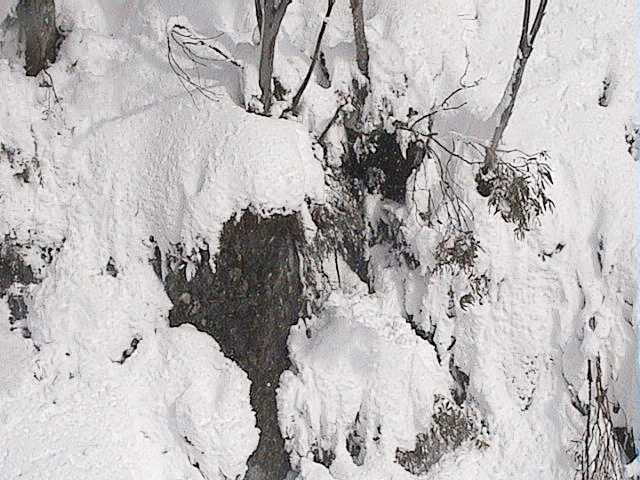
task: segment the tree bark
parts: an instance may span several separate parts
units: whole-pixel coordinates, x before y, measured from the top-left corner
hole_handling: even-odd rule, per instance
[[[356,58],[358,67],[361,73],[369,80],[369,51],[366,37],[363,7],[364,0],[350,0],[352,14],[353,20],[356,49]]]
[[[262,13],[261,40],[261,50],[259,70],[259,85],[262,93],[261,98],[265,114],[269,113],[271,109],[273,96],[273,89],[272,85],[273,75],[273,66],[276,41],[282,21],[288,7],[292,0],[282,0],[278,3],[274,0],[265,0],[263,4]]]
[[[255,0],[256,19],[259,32],[261,32],[262,28],[263,18],[262,4],[262,0]]]
[[[21,0],[17,7],[17,14],[22,38],[25,43],[25,68],[27,76],[35,76],[56,60],[56,46],[59,36],[56,25],[56,16],[54,0]]]

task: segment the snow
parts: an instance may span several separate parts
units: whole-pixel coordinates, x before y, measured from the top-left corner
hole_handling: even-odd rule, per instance
[[[365,415],[366,429],[371,433],[381,424],[384,433],[374,455],[381,457],[379,463],[393,461],[397,445],[412,448],[415,437],[424,427],[431,413],[431,401],[438,388],[448,385],[444,373],[437,371],[435,354],[431,348],[420,342],[402,317],[387,311],[382,298],[355,293],[348,297],[336,296],[328,301],[326,310],[321,318],[301,322],[292,329],[289,344],[292,360],[299,374],[284,372],[278,396],[285,436],[293,439],[291,447],[296,456],[303,458],[309,454],[310,442],[321,442],[336,446],[337,478],[370,478],[376,470],[372,468],[359,474],[344,448],[346,431],[359,413]],[[322,434],[322,438],[308,438],[308,430]],[[428,382],[422,381],[428,372],[433,372]],[[307,336],[307,328],[311,333],[311,340]]]
[[[165,251],[180,242],[187,252],[207,241],[214,252],[223,223],[247,207],[264,214],[300,211],[310,202],[322,202],[324,175],[305,128],[292,122],[272,120],[247,113],[222,94],[219,102],[195,104],[169,70],[160,37],[168,14],[159,5],[145,5],[152,27],[122,5],[117,8],[100,2],[59,2],[59,16],[73,28],[65,40],[58,63],[49,69],[56,93],[24,77],[20,66],[4,59],[0,64],[1,83],[0,132],[4,145],[20,148],[19,163],[37,157],[42,182],[19,183],[8,163],[2,161],[2,234],[13,232],[18,242],[28,242],[34,233],[42,242],[52,241],[63,246],[52,265],[44,267],[41,284],[29,286],[28,340],[2,327],[3,364],[0,368],[0,454],[3,478],[80,478],[138,479],[143,478],[235,478],[244,474],[247,459],[257,445],[258,433],[249,401],[249,382],[244,372],[223,356],[214,340],[187,326],[169,330],[167,318],[170,304],[148,261],[151,255],[150,235]],[[111,257],[119,273],[115,279],[104,270]],[[2,323],[8,326],[8,311],[2,300]],[[232,28],[235,20],[225,16],[224,28]]]
[[[323,130],[356,75],[348,2],[338,2],[327,29],[325,55],[333,86],[308,85],[301,118],[284,120],[249,114],[242,108],[256,91],[254,2],[227,0],[212,2],[62,0],[57,3],[59,20],[68,31],[57,63],[49,69],[55,92],[24,76],[20,64],[0,42],[0,142],[21,151],[14,166],[0,158],[0,235],[62,246],[49,266],[33,251],[21,250],[42,281],[27,287],[30,339],[0,327],[0,478],[103,479],[225,479],[243,475],[259,435],[249,401],[249,380],[236,364],[225,358],[214,340],[188,326],[168,328],[169,301],[149,262],[152,236],[165,252],[180,242],[188,253],[205,244],[215,253],[223,223],[248,207],[262,214],[299,212],[310,223],[308,204],[325,202],[324,171],[312,136]],[[468,397],[490,427],[487,449],[466,445],[444,456],[425,478],[432,480],[570,479],[575,471],[570,449],[585,424],[571,403],[565,379],[586,399],[586,359],[600,354],[608,386],[629,422],[639,431],[636,326],[637,170],[624,141],[625,127],[632,121],[637,93],[633,53],[634,5],[630,0],[613,0],[604,5],[571,0],[550,3],[503,143],[531,152],[547,150],[553,167],[555,208],[522,242],[514,238],[512,227],[488,212],[484,200],[474,194],[473,171],[461,166],[456,179],[465,186],[482,246],[481,268],[492,279],[485,303],[449,316],[449,287],[462,288],[460,279],[430,274],[438,234],[415,219],[421,198],[405,207],[372,197],[368,206],[372,218],[398,217],[422,265],[416,272],[400,268],[383,246],[372,250],[375,295],[348,274],[317,317],[300,321],[291,331],[289,346],[294,367],[283,375],[278,394],[280,420],[299,480],[414,479],[395,462],[396,448],[412,449],[417,435],[429,428],[435,395],[450,397],[449,359],[469,375]],[[486,139],[513,62],[520,23],[520,3],[492,0],[370,0],[364,9],[371,52],[372,118],[406,119],[410,106],[427,112],[464,81],[479,83],[459,95],[463,108],[437,116],[434,129],[464,138]],[[187,94],[166,62],[166,25],[176,21],[214,37],[246,68],[221,63],[201,72],[217,94],[216,102]],[[274,71],[285,87],[295,89],[305,72],[325,8],[324,2],[301,0],[290,5],[279,41]],[[345,444],[357,415],[369,437],[364,465],[354,465]],[[415,336],[405,316],[425,327],[437,322],[433,345]],[[40,177],[25,185],[14,174],[36,158]],[[314,447],[335,451],[336,458],[329,468],[313,462]],[[613,80],[608,107],[597,105],[604,77]],[[0,326],[9,324],[7,299],[0,298]],[[9,13],[15,2],[0,2],[0,21]],[[104,270],[110,257],[119,270],[115,279]],[[379,426],[382,432],[377,443],[370,438]],[[627,469],[637,474],[637,461]]]
[[[629,421],[638,417],[634,367],[636,340],[630,321],[635,293],[634,251],[637,240],[633,197],[637,187],[636,168],[620,136],[632,118],[635,93],[632,51],[620,46],[631,44],[633,31],[632,2],[621,1],[608,4],[608,17],[622,20],[608,23],[594,7],[578,1],[551,5],[525,74],[525,80],[505,143],[533,152],[544,148],[551,155],[555,186],[550,194],[558,207],[522,242],[515,240],[510,227],[487,213],[482,201],[469,195],[482,247],[481,263],[491,279],[489,302],[465,312],[459,310],[453,321],[446,317],[448,277],[409,276],[386,266],[384,255],[374,264],[377,291],[398,297],[398,284],[404,284],[405,305],[399,305],[395,313],[421,314],[428,327],[428,317],[439,317],[435,341],[443,352],[455,336],[455,361],[470,377],[470,394],[480,404],[491,428],[490,446],[484,453],[461,451],[432,470],[428,478],[571,478],[575,468],[567,452],[580,433],[581,418],[570,404],[563,375],[586,397],[586,359],[598,354],[604,359],[614,394]],[[407,105],[429,107],[455,89],[466,69],[466,82],[482,79],[477,87],[464,91],[459,99],[465,108],[436,119],[435,131],[454,130],[465,138],[487,138],[492,131],[491,119],[510,73],[519,31],[512,19],[520,19],[520,4],[464,2],[433,2],[427,7],[420,2],[369,2],[368,21],[372,51],[373,89],[387,90],[397,72],[411,72],[410,81],[421,87],[422,100],[410,83],[406,96],[394,103],[394,115],[402,119]],[[433,231],[412,220],[412,211],[395,215],[407,220],[406,233],[415,242],[423,266],[433,264]],[[388,458],[383,467],[372,460],[355,472],[330,467],[332,478],[402,478]],[[320,405],[336,401],[347,389],[332,395],[326,387],[306,396]],[[613,78],[614,88],[608,108],[597,105],[604,77]],[[302,462],[303,479],[328,478],[326,472]],[[540,253],[552,251],[561,242],[563,251],[543,263]],[[471,174],[458,174],[461,183],[472,192]],[[600,269],[596,252],[601,237],[605,245]],[[413,425],[397,420],[405,431],[413,432]],[[314,433],[327,432],[327,425],[313,426]],[[353,408],[343,407],[353,423]],[[595,318],[595,331],[588,327],[589,318]],[[316,376],[324,369],[320,366],[313,369]],[[303,380],[310,374],[303,370],[299,375]],[[532,404],[523,412],[527,397]],[[325,367],[325,376],[335,365]]]

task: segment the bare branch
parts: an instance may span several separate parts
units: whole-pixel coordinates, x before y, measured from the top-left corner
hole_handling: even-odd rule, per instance
[[[531,0],[525,0],[525,4],[521,32],[519,47],[521,51],[525,51],[525,50],[529,44],[529,39],[528,41],[529,33],[530,14],[531,6]]]
[[[292,101],[291,107],[288,109],[294,112],[296,111],[302,96],[309,82],[316,64],[319,57],[322,41],[336,0],[328,0],[327,10],[321,27],[318,35],[311,63],[309,67],[306,75],[303,81],[295,95]]]
[[[339,105],[336,110],[334,114],[323,131],[318,138],[318,143],[322,143],[325,137],[329,131],[330,129],[337,120],[339,118],[340,114],[344,108],[347,104],[347,102],[344,102]]]
[[[585,429],[581,439],[577,443],[578,450],[575,455],[578,466],[576,476],[583,480],[621,480],[625,478],[621,448],[615,436],[615,428],[613,414],[615,407],[609,397],[608,390],[603,383],[603,379],[600,355],[595,357],[595,367],[591,359],[587,359],[588,400],[585,405],[586,413]]]
[[[545,12],[548,0],[541,0],[539,6],[529,37],[529,42],[531,46],[532,46],[535,39],[540,28]]]
[[[168,63],[194,102],[193,91],[197,91],[208,99],[214,101],[218,99],[219,95],[204,84],[200,78],[200,67],[205,68],[212,62],[224,62],[229,63],[239,68],[243,68],[241,64],[220,48],[211,42],[215,40],[220,36],[208,37],[199,36],[184,26],[175,24],[167,32],[167,53]],[[188,67],[184,67],[175,55],[174,46],[179,50],[187,61]],[[203,52],[212,52],[212,56],[206,56]],[[192,68],[196,73],[191,73]]]
[[[458,82],[459,84],[458,88],[454,89],[448,96],[444,98],[438,106],[435,106],[428,112],[419,117],[410,124],[409,128],[413,129],[420,123],[426,119],[428,119],[437,114],[445,111],[456,110],[464,107],[467,102],[463,102],[454,106],[450,106],[449,103],[455,96],[467,89],[477,87],[482,79],[482,77],[479,78],[470,83],[466,83],[465,80],[469,70],[470,63],[468,51],[465,50],[466,62],[465,68]]]

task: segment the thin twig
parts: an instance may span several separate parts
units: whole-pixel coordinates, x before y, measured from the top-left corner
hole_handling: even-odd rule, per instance
[[[318,138],[318,143],[322,143],[325,137],[329,131],[330,129],[337,120],[338,119],[340,114],[344,108],[347,104],[347,102],[344,102],[339,105],[336,110],[334,114],[323,131]]]

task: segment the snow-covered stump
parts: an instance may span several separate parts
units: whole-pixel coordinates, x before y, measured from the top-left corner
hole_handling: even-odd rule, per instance
[[[187,282],[183,269],[169,274],[166,279],[167,291],[174,304],[170,317],[172,327],[188,322],[213,336],[227,356],[237,362],[251,380],[251,404],[256,413],[257,425],[261,432],[258,447],[249,460],[247,480],[284,479],[290,468],[278,422],[276,392],[281,374],[290,366],[287,345],[290,326],[297,323],[303,303],[303,289],[300,277],[299,242],[304,238],[301,225],[296,215],[275,215],[266,219],[247,210],[238,221],[231,219],[225,223],[220,240],[220,248],[215,259],[215,274],[209,266],[209,252],[201,251],[201,263],[194,277]]]

